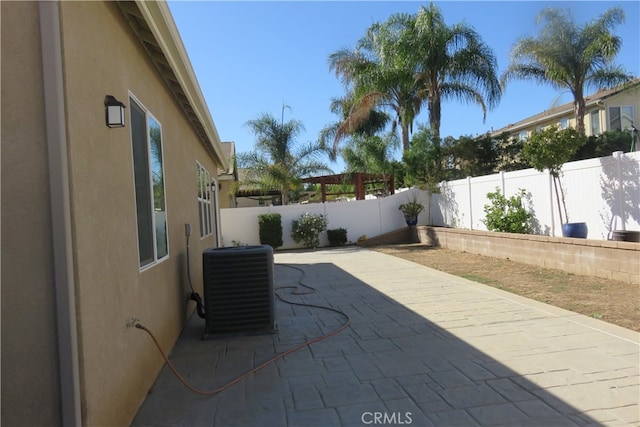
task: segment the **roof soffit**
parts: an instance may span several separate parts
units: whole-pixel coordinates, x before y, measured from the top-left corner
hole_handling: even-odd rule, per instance
[[[191,123],[196,133],[207,150],[224,168],[228,168],[228,161],[225,157],[217,130],[211,117],[185,49],[166,2],[134,0],[136,1],[117,1],[119,6],[134,32],[144,47],[152,61],[156,66],[176,100]]]

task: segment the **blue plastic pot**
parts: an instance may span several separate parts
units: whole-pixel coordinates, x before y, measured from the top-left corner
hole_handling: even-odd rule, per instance
[[[418,219],[417,217],[405,217],[406,224],[410,227],[415,226],[417,225]]]
[[[567,223],[562,225],[562,231],[563,237],[582,238],[587,238],[588,232],[588,228],[586,222],[580,222],[576,223]]]

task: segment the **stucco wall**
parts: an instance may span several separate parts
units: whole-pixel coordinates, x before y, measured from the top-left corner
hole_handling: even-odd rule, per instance
[[[218,196],[219,206],[221,209],[226,208],[236,208],[236,203],[234,194],[235,190],[235,182],[230,180],[219,180],[219,189]]]
[[[626,106],[634,106],[634,122],[636,126],[640,123],[640,85],[637,85],[632,89],[624,93],[611,97],[604,102],[605,107]],[[606,113],[604,118],[602,119],[601,123],[607,123],[605,125],[608,130],[608,123],[609,117],[608,108],[606,108]]]
[[[1,49],[2,173],[2,227],[1,270],[2,292],[1,304],[2,354],[2,416],[0,424],[4,426],[46,426],[60,424],[60,402],[57,369],[55,303],[51,246],[47,152],[45,135],[38,2],[0,2],[2,37]]]
[[[213,173],[218,167],[206,152],[151,61],[114,2],[62,2],[61,7],[63,29],[65,88],[67,99],[76,272],[85,420],[86,425],[126,425],[132,418],[153,382],[163,362],[147,336],[138,329],[126,327],[128,318],[136,318],[153,331],[166,350],[171,348],[193,306],[187,302],[185,222],[193,225],[191,269],[194,286],[202,294],[200,254],[205,247],[215,246],[215,238],[199,239],[196,182],[196,160]],[[168,226],[169,258],[143,271],[139,269],[132,153],[129,120],[129,93],[135,96],[162,126],[162,134]],[[104,98],[108,93],[127,105],[127,128],[108,129],[104,123]]]
[[[71,203],[73,251],[73,273],[75,277],[83,425],[128,425],[147,394],[164,362],[144,332],[127,326],[128,319],[137,318],[155,333],[165,350],[169,351],[194,307],[187,299],[185,222],[192,225],[190,269],[195,290],[202,294],[201,252],[207,247],[215,246],[215,234],[200,240],[196,177],[196,160],[214,174],[218,165],[208,154],[115,2],[59,2],[61,36]],[[61,424],[50,213],[38,2],[1,2],[2,20],[2,425],[57,425]],[[143,271],[139,269],[132,151],[128,113],[130,93],[135,96],[162,126],[162,132],[169,247],[169,258]],[[127,128],[108,129],[104,122],[104,97],[111,94],[127,105]]]

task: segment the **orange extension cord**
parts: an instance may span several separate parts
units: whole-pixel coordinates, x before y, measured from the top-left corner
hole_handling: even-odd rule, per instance
[[[335,308],[304,303],[300,303],[287,300],[282,297],[276,292],[278,299],[288,304],[322,309],[332,311],[339,314],[345,318],[346,322],[338,328],[328,333],[297,345],[279,354],[245,373],[226,384],[214,390],[201,390],[190,385],[178,371],[162,349],[158,341],[151,331],[139,322],[135,322],[135,327],[142,330],[148,334],[152,340],[168,366],[183,385],[192,392],[203,395],[216,395],[269,365],[282,358],[312,344],[333,336],[348,328],[351,324],[351,320],[347,314]],[[285,286],[276,288],[276,291],[282,289],[294,289],[291,295],[308,295],[314,293],[315,289],[301,282],[306,274],[303,269],[284,264],[278,264],[294,269],[299,270],[303,275],[299,280],[299,284],[309,289],[307,292],[299,292],[297,286]]]

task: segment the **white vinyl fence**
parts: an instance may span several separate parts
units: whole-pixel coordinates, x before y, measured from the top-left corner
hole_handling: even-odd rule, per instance
[[[260,244],[259,235],[258,216],[267,213],[279,213],[282,219],[283,235],[283,249],[304,247],[295,242],[291,236],[291,225],[293,220],[297,220],[303,213],[323,214],[328,218],[328,229],[343,228],[347,230],[347,240],[354,243],[362,236],[370,237],[386,233],[406,226],[402,212],[398,210],[398,205],[411,199],[415,193],[421,202],[426,205],[426,195],[417,190],[410,190],[384,198],[368,200],[303,204],[296,205],[221,209],[221,222],[223,242],[224,246]],[[320,240],[321,247],[328,245],[328,240],[324,232]],[[428,218],[424,217],[420,223],[426,223]]]
[[[266,213],[281,213],[282,219],[284,249],[303,247],[291,238],[291,222],[306,212],[328,215],[328,229],[346,228],[348,240],[354,242],[363,235],[370,237],[396,230],[405,226],[403,215],[398,209],[399,205],[408,201],[415,195],[428,208],[420,216],[418,224],[481,230],[486,230],[484,220],[484,206],[488,204],[487,193],[500,189],[507,198],[523,189],[531,194],[531,205],[527,207],[534,212],[537,223],[537,234],[556,236],[562,235],[552,177],[547,172],[541,173],[533,169],[528,169],[441,183],[441,193],[429,197],[428,193],[414,189],[383,198],[371,200],[266,207],[221,209],[222,238],[225,246],[259,244],[258,215]],[[640,152],[627,153],[617,152],[612,156],[568,163],[563,166],[562,184],[570,222],[586,222],[589,229],[588,239],[608,240],[613,230],[640,230]],[[328,245],[325,233],[321,238],[321,245]]]

